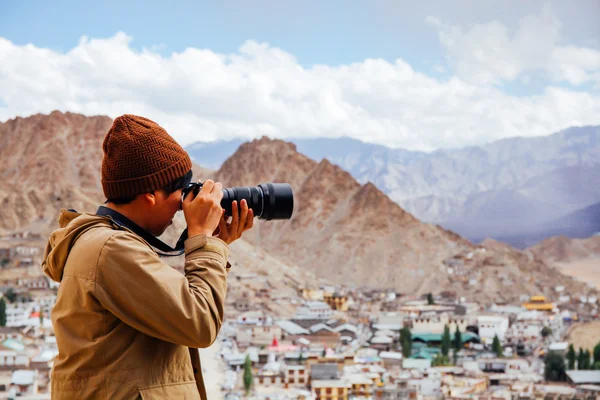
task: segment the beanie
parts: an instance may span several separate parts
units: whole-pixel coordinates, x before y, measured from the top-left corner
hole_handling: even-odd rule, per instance
[[[107,133],[103,141],[102,180],[103,192],[107,199],[114,199],[134,196],[159,189],[184,175],[191,170],[192,164],[188,154],[161,126],[151,120],[138,116],[126,114],[115,119],[112,126]]]

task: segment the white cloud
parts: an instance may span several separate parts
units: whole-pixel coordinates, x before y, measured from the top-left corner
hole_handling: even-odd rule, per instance
[[[498,21],[475,25],[466,30],[459,26],[448,25],[434,17],[427,17],[426,22],[436,29],[441,43],[446,50],[449,61],[454,67],[458,76],[470,82],[481,84],[498,84],[504,81],[511,81],[528,71],[545,74],[555,82],[567,82],[573,85],[579,85],[589,82],[600,82],[600,51],[596,49],[561,45],[561,22],[547,6],[540,15],[530,15],[521,20],[515,32],[511,33],[507,27]]]
[[[18,46],[0,37],[0,120],[58,109],[91,115],[104,114],[114,117],[126,113],[141,114],[159,122],[184,145],[199,140],[227,139],[234,137],[254,138],[266,135],[283,138],[302,136],[331,137],[345,135],[391,146],[423,150],[479,144],[504,137],[545,135],[572,125],[600,123],[600,95],[550,86],[540,95],[525,97],[511,96],[494,87],[471,83],[466,79],[454,77],[446,81],[436,79],[415,70],[401,58],[392,63],[378,59],[369,59],[350,65],[302,67],[291,54],[263,43],[247,42],[234,54],[219,54],[207,49],[190,48],[164,57],[152,50],[135,51],[130,46],[131,38],[122,32],[109,39],[82,38],[78,45],[66,54],[29,45]],[[581,70],[556,71],[577,80],[590,79],[594,57],[575,48]],[[499,71],[491,75],[512,76],[512,72]],[[571,57],[571,53],[558,52],[556,58]]]

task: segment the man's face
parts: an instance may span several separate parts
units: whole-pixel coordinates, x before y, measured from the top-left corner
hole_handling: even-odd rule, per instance
[[[155,198],[155,203],[151,210],[153,214],[148,227],[150,232],[157,237],[163,234],[167,227],[172,224],[172,221],[175,215],[181,208],[181,204],[182,190],[178,190],[168,195],[162,190],[158,190],[154,192]]]

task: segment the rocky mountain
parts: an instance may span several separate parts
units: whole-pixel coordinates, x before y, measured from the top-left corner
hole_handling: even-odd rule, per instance
[[[600,236],[598,235],[585,239],[573,239],[563,236],[549,238],[526,250],[536,257],[543,260],[547,263],[556,267],[565,274],[578,278],[584,282],[593,284],[600,289]]]
[[[389,288],[411,295],[448,290],[483,302],[513,301],[523,294],[543,293],[552,296],[551,288],[559,284],[573,290],[585,290],[583,285],[564,276],[530,253],[521,252],[501,243],[488,241],[478,246],[439,226],[423,223],[399,206],[370,182],[361,184],[347,172],[327,160],[317,162],[299,152],[292,143],[264,138],[241,146],[213,176],[228,186],[253,185],[263,182],[289,182],[294,188],[296,204],[293,218],[287,221],[258,221],[256,228],[238,244],[233,261],[240,264],[238,286],[231,287],[253,303],[262,285],[281,292],[282,298],[290,299],[295,286],[320,280],[356,287]],[[1,155],[0,176],[2,183],[0,226],[4,232],[27,229],[44,234],[55,226],[57,209],[64,207],[92,212],[103,199],[100,188],[101,142],[111,123],[109,118],[56,113],[20,118],[0,124]],[[172,240],[184,226],[180,218],[163,239]],[[194,166],[195,170],[205,179],[213,172]],[[244,272],[254,277],[245,281]],[[262,299],[265,304],[272,300]]]
[[[0,232],[26,228],[31,225],[47,226],[51,221],[55,221],[59,209],[67,204],[69,208],[82,209],[90,209],[103,197],[100,181],[100,166],[102,158],[101,144],[104,136],[112,123],[111,119],[103,116],[89,117],[77,114],[54,112],[48,116],[39,114],[26,118],[16,118],[0,124],[0,206]]]
[[[405,293],[418,294],[448,290],[471,295],[482,301],[515,300],[521,294],[544,293],[560,283],[570,287],[573,282],[531,255],[494,241],[488,241],[478,246],[439,226],[421,222],[394,202],[371,183],[360,184],[347,172],[325,159],[317,162],[298,152],[295,144],[264,138],[243,144],[223,165],[215,177],[228,186],[240,186],[255,185],[264,182],[287,182],[292,185],[295,195],[295,209],[293,217],[288,221],[261,222],[247,239],[282,259],[291,261],[312,272],[333,282],[343,282],[349,286],[391,288]]]
[[[477,242],[486,237],[502,239],[522,248],[533,243],[522,238],[535,237],[539,240],[558,233],[540,231],[531,228],[600,201],[600,175],[595,172],[600,166],[600,126],[568,129],[546,137],[505,139],[483,146],[449,150],[440,150],[432,153],[414,152],[365,143],[349,138],[327,139],[292,139],[300,152],[317,161],[325,158],[349,172],[361,183],[371,182],[410,213],[423,220],[437,223]],[[225,160],[240,141],[199,143],[188,148],[196,158],[209,157],[214,166]],[[559,233],[578,234],[577,230]]]

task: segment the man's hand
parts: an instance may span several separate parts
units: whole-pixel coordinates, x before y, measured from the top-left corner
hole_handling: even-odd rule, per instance
[[[217,237],[229,244],[238,239],[242,236],[242,233],[252,228],[254,217],[253,210],[248,208],[247,201],[243,198],[240,203],[241,205],[241,212],[238,211],[238,204],[236,200],[232,202],[232,218],[231,223],[227,224],[224,209],[218,227],[213,233],[213,236]]]
[[[222,184],[209,179],[204,182],[202,187],[198,194],[193,198],[193,193],[188,194],[185,198],[182,205],[188,229],[188,237],[204,234],[210,237],[218,226],[223,214],[223,210],[220,204],[223,197]]]

